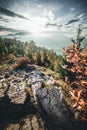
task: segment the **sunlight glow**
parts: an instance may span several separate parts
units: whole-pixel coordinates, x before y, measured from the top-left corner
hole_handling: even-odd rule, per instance
[[[32,20],[30,21],[29,22],[27,25],[29,29],[29,30],[33,36],[38,37],[43,34],[43,33],[45,30],[45,26],[47,22],[47,18],[43,17],[32,17]]]
[[[36,37],[39,37],[40,33],[42,33],[42,28],[38,25],[34,25],[36,24],[32,25],[31,25],[29,29],[32,35]]]

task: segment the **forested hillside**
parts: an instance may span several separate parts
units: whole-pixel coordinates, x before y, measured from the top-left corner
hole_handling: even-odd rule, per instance
[[[4,39],[0,38],[0,59],[5,59],[10,57],[8,56],[12,56],[10,55],[17,57],[22,57],[24,56],[29,58],[31,62],[31,63],[42,66],[49,68],[55,71],[57,71],[57,66],[58,64],[61,60],[61,56],[58,56],[54,50],[49,50],[43,47],[44,48],[36,46],[35,42],[34,41],[26,42],[22,42],[15,39]]]

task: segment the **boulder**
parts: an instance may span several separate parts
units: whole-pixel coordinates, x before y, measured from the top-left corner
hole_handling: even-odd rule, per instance
[[[62,91],[60,87],[58,88],[55,86],[49,89],[49,90],[44,87],[45,88],[41,88],[37,90],[37,97],[40,108],[41,109],[43,109],[44,110],[46,114],[45,117],[47,117],[47,120],[50,124],[51,128],[54,128],[51,130],[59,130],[60,128],[65,130],[69,130],[72,129],[72,124],[70,119],[68,110],[67,109],[65,104],[64,103],[63,95]]]

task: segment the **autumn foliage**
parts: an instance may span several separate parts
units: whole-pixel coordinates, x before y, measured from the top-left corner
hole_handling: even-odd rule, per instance
[[[72,104],[71,104],[73,109],[75,110],[73,111],[77,111],[80,112],[80,116],[78,117],[82,120],[83,118],[83,120],[87,120],[87,55],[84,55],[81,48],[80,49],[80,45],[79,43],[75,43],[71,46],[66,47],[68,48],[63,48],[63,52],[65,56],[66,62],[61,67],[64,72],[66,72],[64,76],[64,79],[67,84],[67,91],[70,95],[70,98],[72,102]]]
[[[29,58],[25,57],[22,57],[18,58],[16,62],[10,67],[11,70],[15,70],[21,68],[25,66],[29,63],[30,63]]]

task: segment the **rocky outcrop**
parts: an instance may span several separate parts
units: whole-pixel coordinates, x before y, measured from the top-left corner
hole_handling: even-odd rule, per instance
[[[35,114],[37,115],[31,115],[33,114],[29,115],[18,122],[12,122],[9,126],[8,124],[5,130],[46,130],[45,125],[45,123],[41,117],[42,116]]]
[[[0,104],[0,113],[5,116],[13,114],[18,112],[23,106],[24,102],[25,102],[27,97],[24,87],[23,81],[21,81],[20,77],[18,78],[19,77],[15,77],[14,72],[13,75],[8,74],[10,75],[8,77],[7,75],[8,73],[5,74],[3,74],[4,76],[3,80],[0,81],[0,95],[1,99]]]
[[[50,122],[51,130],[59,130],[60,128],[64,130],[66,129],[67,130],[73,129],[69,115],[69,111],[67,109],[65,103],[64,105],[63,95],[62,91],[60,87],[59,88],[55,86],[51,87],[50,89],[46,89],[44,86],[44,88],[40,88],[37,92],[38,101],[40,105],[40,108],[45,111],[46,115],[49,120],[48,121],[49,124]]]
[[[44,120],[42,119],[40,115],[36,103],[37,105],[36,94],[36,90],[41,87],[41,83],[45,81],[46,77],[44,77],[44,76],[39,70],[35,69],[35,67],[30,65],[25,68],[24,68],[17,70],[8,70],[8,69],[1,72],[0,73],[1,77],[0,75],[0,129],[3,130],[3,129],[10,130],[14,129],[15,130],[19,129],[24,130],[45,130],[46,128]],[[27,86],[31,92],[31,96],[29,92],[28,94],[25,89]]]
[[[70,120],[69,113],[64,102],[63,97],[63,93],[60,87],[59,86],[55,86],[55,80],[53,76],[51,75],[47,75],[43,74],[40,70],[31,65],[28,65],[27,67],[15,70],[8,70],[8,69],[2,72],[0,78],[0,125],[0,129],[3,130],[4,127],[5,129],[6,130],[13,130],[11,129],[18,130],[68,130],[72,129],[72,125]]]

